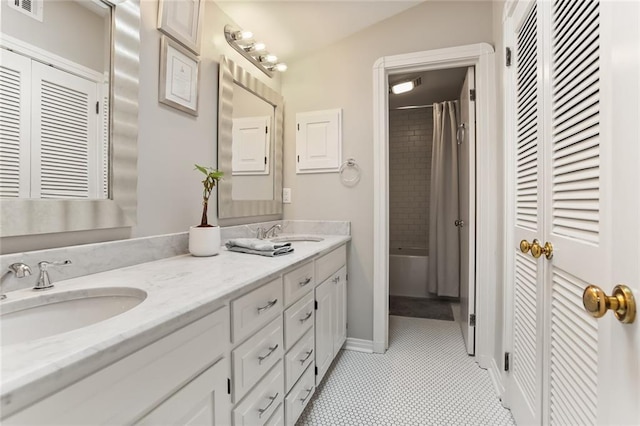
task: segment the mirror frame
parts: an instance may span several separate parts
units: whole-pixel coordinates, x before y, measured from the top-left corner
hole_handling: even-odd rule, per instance
[[[137,224],[137,150],[138,128],[138,89],[140,37],[140,7],[137,0],[131,0],[116,4],[112,0],[111,67],[111,82],[110,173],[110,199],[75,200],[5,199],[0,200],[0,236],[4,237],[110,228],[131,227]]]
[[[224,173],[224,178],[218,182],[218,218],[223,219],[270,215],[282,215],[283,211],[282,199],[283,173],[283,137],[284,103],[281,95],[254,77],[247,71],[223,55],[220,60],[219,75],[218,132],[218,169]],[[238,84],[275,107],[274,118],[274,147],[273,160],[274,184],[274,200],[233,200],[232,195],[233,178],[232,173],[232,162],[233,98],[234,84]]]

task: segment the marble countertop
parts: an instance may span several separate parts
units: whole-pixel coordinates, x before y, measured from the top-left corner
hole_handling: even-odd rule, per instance
[[[211,257],[178,256],[57,282],[52,290],[37,293],[29,289],[12,291],[4,302],[79,289],[106,287],[134,287],[145,291],[148,295],[141,304],[115,317],[72,331],[27,342],[2,347],[1,375],[1,407],[4,413],[14,412],[146,346],[152,342],[223,306],[235,297],[277,276],[284,270],[292,268],[319,255],[324,254],[349,241],[351,237],[347,235],[318,235],[325,240],[318,242],[293,242],[294,252],[289,255],[274,258],[231,252],[222,247],[219,255]]]

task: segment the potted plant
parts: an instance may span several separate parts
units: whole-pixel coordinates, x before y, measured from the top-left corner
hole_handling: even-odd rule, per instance
[[[217,170],[210,167],[204,167],[196,164],[195,169],[203,173],[205,177],[202,183],[204,187],[203,192],[203,209],[200,226],[191,226],[189,232],[189,250],[192,255],[197,256],[212,256],[219,253],[220,245],[220,227],[208,224],[208,203],[212,192],[217,183],[223,177],[223,172]]]

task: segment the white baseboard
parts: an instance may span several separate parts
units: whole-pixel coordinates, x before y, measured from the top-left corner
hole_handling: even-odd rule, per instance
[[[348,337],[346,341],[344,349],[349,350],[367,353],[373,353],[373,341],[361,339],[354,338]]]
[[[490,375],[491,380],[493,384],[497,394],[501,400],[504,400],[505,391],[505,387],[502,381],[502,376],[500,370],[497,365],[495,359],[491,359],[491,364],[488,369],[487,369]]]

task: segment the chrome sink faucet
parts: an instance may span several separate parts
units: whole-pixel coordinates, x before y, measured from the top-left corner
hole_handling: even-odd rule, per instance
[[[30,267],[23,263],[14,263],[9,265],[8,269],[5,274],[13,273],[17,278],[23,278],[27,276],[30,276],[32,272]],[[0,294],[0,300],[6,299],[6,294]]]
[[[36,286],[32,289],[37,290],[42,290],[51,288],[54,286],[50,278],[48,271],[48,266],[59,266],[68,265],[72,263],[70,260],[65,260],[63,261],[56,261],[52,262],[44,261],[39,262],[38,265],[40,269],[40,274]]]
[[[261,240],[270,238],[275,237],[277,236],[277,232],[282,230],[282,225],[280,224],[275,224],[266,230],[260,226],[257,230],[257,238]]]

